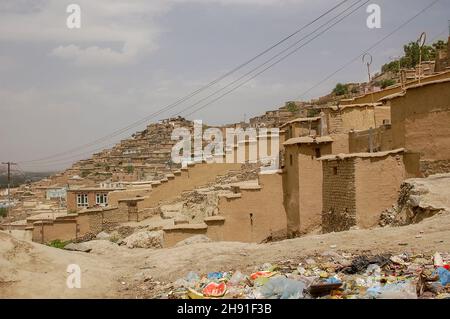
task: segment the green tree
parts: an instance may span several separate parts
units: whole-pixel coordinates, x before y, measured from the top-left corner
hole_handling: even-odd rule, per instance
[[[412,68],[416,67],[419,63],[420,57],[420,49],[419,45],[415,42],[411,42],[404,46],[404,56],[398,60],[392,61],[382,66],[382,72],[386,72],[390,71],[395,73],[399,72],[399,67]],[[447,43],[441,40],[439,40],[430,46],[426,45],[422,47],[422,61],[427,61],[435,59],[438,51],[446,48]]]
[[[348,94],[348,85],[340,83],[339,82],[333,90],[333,93],[338,96],[340,96]]]
[[[446,49],[447,47],[447,42],[443,41],[444,40],[440,40],[432,44],[432,46],[435,52],[439,51],[440,50]]]
[[[291,112],[291,113],[295,113],[299,111],[299,107],[298,106],[295,102],[291,101],[289,102],[287,102],[286,105],[287,110]]]

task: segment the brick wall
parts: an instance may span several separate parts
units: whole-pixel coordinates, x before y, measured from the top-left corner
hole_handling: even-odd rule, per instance
[[[356,224],[356,206],[355,173],[354,158],[348,158],[350,159],[323,161],[323,182],[322,195],[323,199],[322,228],[323,232],[342,231],[347,230]]]

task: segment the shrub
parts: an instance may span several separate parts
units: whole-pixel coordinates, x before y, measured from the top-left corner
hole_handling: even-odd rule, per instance
[[[386,79],[384,80],[383,80],[378,83],[381,88],[384,89],[387,87],[388,87],[395,84],[396,82],[395,80],[391,79]]]
[[[52,241],[47,244],[48,246],[60,249],[63,249],[66,245],[70,243],[71,242],[66,241],[62,241],[58,239]]]

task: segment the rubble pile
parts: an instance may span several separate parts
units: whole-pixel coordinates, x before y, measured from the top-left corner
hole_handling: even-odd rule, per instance
[[[450,174],[436,174],[423,179],[416,178],[405,180],[401,187],[397,203],[391,208],[383,212],[380,217],[379,225],[383,227],[388,225],[395,226],[403,226],[414,223],[418,223],[424,219],[432,216],[444,211],[450,211],[450,196],[448,186],[450,183]]]
[[[330,251],[317,256],[309,257],[299,262],[288,260],[281,261],[274,264],[267,263],[246,274],[238,270],[218,271],[201,274],[191,271],[186,276],[171,283],[163,283],[146,278],[135,286],[139,298],[200,299],[222,298],[257,299],[317,299],[432,299],[450,299],[450,253],[422,254],[379,255],[373,256],[362,255],[356,256],[349,254]]]

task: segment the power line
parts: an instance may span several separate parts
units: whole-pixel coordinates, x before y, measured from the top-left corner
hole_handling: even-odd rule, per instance
[[[38,163],[32,162],[20,162],[22,165],[30,167],[39,167],[44,166],[59,165],[73,163],[73,159],[78,159],[83,156],[86,155],[91,155],[95,152],[103,150],[106,148],[109,148],[114,146],[118,143],[113,142],[106,145],[103,145],[94,149],[80,153],[71,155],[64,157],[56,159],[44,161],[36,162]]]
[[[76,151],[99,143],[100,142],[110,139],[146,122],[164,112],[175,107],[180,104],[188,100],[192,97],[200,93],[246,66],[271,50],[285,42],[333,11],[350,0],[344,0],[326,11],[318,17],[276,43],[272,45],[255,56],[204,86],[179,99],[175,102],[166,106],[142,119],[114,132],[90,142],[63,152],[58,153],[38,159],[20,162],[23,163],[38,162],[49,159],[72,153]]]
[[[295,53],[300,49],[311,42],[318,37],[339,23],[347,17],[355,12],[364,5],[369,2],[369,0],[364,3],[353,10],[324,30],[319,33],[307,42],[296,48],[273,63],[268,66],[245,81],[228,91],[218,97],[187,114],[186,116],[189,116],[205,108],[218,100],[231,93],[242,86],[258,76],[274,66],[287,58],[291,55]]]
[[[313,31],[292,44],[286,48],[270,58],[263,63],[259,65],[232,82],[211,94],[193,104],[171,116],[177,116],[190,109],[197,105],[198,105],[221,92],[230,87],[234,84],[245,78],[284,53],[288,51],[313,34],[340,16],[359,3],[364,0],[358,0],[347,8],[334,17],[329,20],[325,23],[321,25]],[[370,1],[366,1],[360,6],[356,10],[368,3]],[[308,41],[305,45],[310,42],[312,41]],[[245,81],[241,86],[246,83]]]
[[[373,49],[404,27],[417,18],[417,17],[425,12],[435,5],[440,0],[434,0],[434,1],[402,24],[396,28],[391,32],[371,46],[365,50],[360,54],[346,63],[336,70],[302,93],[296,99],[298,100],[304,97],[304,95],[308,93],[314,89],[318,87],[338,73],[343,70],[351,64],[356,61],[360,59],[364,54]]]

